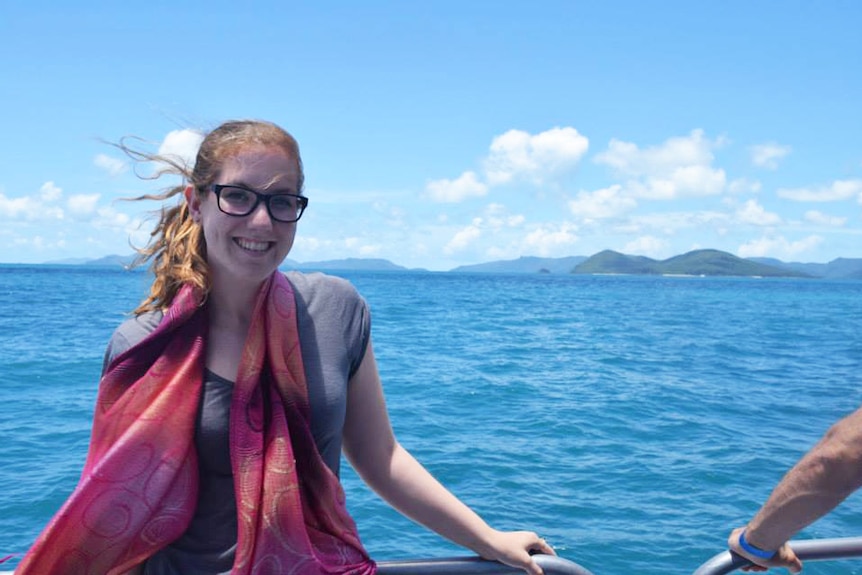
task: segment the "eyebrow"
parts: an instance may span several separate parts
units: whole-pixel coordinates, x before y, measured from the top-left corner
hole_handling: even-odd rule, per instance
[[[278,193],[285,193],[295,195],[299,193],[290,186],[282,188],[280,187],[275,189],[267,188],[261,191],[273,194]],[[251,185],[244,181],[232,181],[234,182],[224,185],[246,188],[254,191],[258,191],[257,187]]]

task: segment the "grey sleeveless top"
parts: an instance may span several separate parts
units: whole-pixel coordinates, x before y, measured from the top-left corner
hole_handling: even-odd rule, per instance
[[[308,274],[289,272],[285,275],[294,287],[297,309],[298,330],[311,408],[311,428],[317,448],[329,468],[338,476],[341,453],[342,432],[346,410],[348,382],[362,361],[370,336],[370,316],[366,302],[347,280],[318,273]],[[229,574],[233,565],[237,536],[236,506],[230,460],[228,426],[233,383],[206,370],[194,437],[199,466],[199,494],[195,514],[186,532],[178,539],[146,561],[143,575],[203,574]],[[142,340],[157,327],[162,318],[161,312],[143,314],[125,321],[113,334],[105,355],[104,370],[113,358]]]

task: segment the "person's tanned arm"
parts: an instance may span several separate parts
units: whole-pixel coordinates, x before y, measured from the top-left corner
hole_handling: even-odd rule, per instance
[[[766,502],[744,529],[744,542],[755,550],[776,551],[775,556],[769,559],[757,556],[744,548],[739,540],[744,528],[739,528],[733,531],[728,541],[730,549],[761,567],[752,570],[763,570],[767,567],[786,567],[796,574],[801,568],[801,563],[786,542],[800,530],[829,512],[862,485],[862,407],[832,426],[820,441],[789,471],[775,488]]]

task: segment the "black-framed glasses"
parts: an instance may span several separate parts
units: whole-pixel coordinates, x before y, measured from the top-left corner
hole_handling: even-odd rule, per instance
[[[300,195],[284,193],[266,194],[238,185],[225,185],[213,184],[210,189],[217,197],[217,203],[220,211],[228,215],[241,217],[251,214],[257,207],[261,201],[265,202],[269,215],[273,220],[285,223],[291,223],[299,220],[308,204],[308,198]]]

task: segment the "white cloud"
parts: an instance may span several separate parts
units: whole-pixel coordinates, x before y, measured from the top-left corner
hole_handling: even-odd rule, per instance
[[[27,197],[15,198],[8,198],[4,195],[0,193],[0,217],[6,219],[13,220],[23,215],[28,215],[34,204]]]
[[[626,192],[633,197],[652,200],[671,200],[688,197],[700,197],[720,194],[725,186],[725,171],[697,166],[679,169],[666,177],[648,177],[641,180],[630,180],[625,184]]]
[[[518,214],[511,214],[504,205],[497,203],[491,203],[485,207],[481,216],[474,217],[469,224],[457,231],[446,244],[443,249],[444,253],[449,254],[466,250],[481,237],[488,235],[498,238],[505,234],[522,227],[525,221],[525,216]],[[521,232],[519,230],[515,232],[520,236]]]
[[[736,215],[739,221],[748,224],[759,226],[772,226],[780,224],[782,220],[779,215],[771,212],[767,212],[761,205],[754,200],[748,200],[744,205],[737,210]]]
[[[359,247],[359,252],[360,256],[365,257],[370,257],[379,255],[381,251],[381,245],[363,245]]]
[[[791,151],[790,146],[784,146],[774,143],[768,143],[750,147],[751,159],[752,163],[756,166],[772,170],[778,169],[778,161],[788,155]]]
[[[95,228],[104,228],[127,232],[133,230],[133,219],[127,214],[118,211],[111,207],[102,207],[95,210],[95,217],[92,222]]]
[[[465,249],[482,235],[481,229],[482,218],[475,218],[471,224],[463,228],[456,233],[444,247],[444,253],[451,254]]]
[[[589,146],[589,140],[572,127],[559,128],[559,126],[535,135],[519,130],[511,130],[493,139],[489,155],[484,162],[487,179],[491,185],[505,184],[516,179],[527,179],[537,183],[543,182],[550,176],[575,166],[586,152]]]
[[[483,160],[484,180],[474,171],[468,170],[456,179],[441,179],[430,181],[426,186],[426,194],[434,202],[458,203],[472,197],[486,196],[490,188],[518,180],[524,180],[538,185],[576,165],[588,149],[588,139],[570,127],[556,127],[535,135],[519,130],[511,130],[493,139],[487,157]]]
[[[48,181],[40,187],[40,200],[44,202],[53,202],[59,200],[62,195],[62,189],[56,186],[53,181]]]
[[[111,157],[105,154],[100,153],[94,157],[94,164],[105,171],[111,176],[116,176],[122,174],[128,169],[128,165],[125,161]]]
[[[657,213],[637,215],[630,218],[628,232],[637,232],[645,229],[656,230],[665,235],[673,235],[681,230],[692,229],[704,229],[708,226],[713,229],[718,229],[728,224],[730,218],[725,213],[713,211],[700,211],[698,212],[681,212]]]
[[[577,217],[588,219],[600,219],[616,217],[631,210],[637,206],[636,200],[623,194],[622,187],[616,184],[609,187],[591,192],[583,191],[579,192],[576,199],[570,200],[568,204],[571,213]]]
[[[812,235],[797,241],[789,241],[784,236],[770,237],[765,237],[748,242],[740,246],[737,251],[737,255],[744,258],[751,257],[772,257],[785,260],[792,259],[806,252],[813,250],[823,242],[823,238],[816,235]]]
[[[300,251],[308,253],[315,253],[324,247],[324,242],[319,238],[305,234],[299,233],[296,236],[294,243],[293,251]],[[293,257],[289,255],[288,257]]]
[[[751,181],[745,178],[741,178],[729,182],[727,188],[727,192],[733,195],[738,195],[748,193],[759,193],[762,187],[761,182],[757,181]]]
[[[74,195],[69,198],[67,202],[68,209],[72,214],[79,215],[87,215],[93,213],[96,209],[97,204],[100,197],[100,194],[89,194],[87,195]]]
[[[695,197],[720,194],[726,186],[726,176],[724,170],[712,168],[713,155],[712,149],[720,144],[705,138],[702,130],[693,130],[688,137],[670,138],[661,145],[648,148],[642,150],[635,144],[614,139],[610,142],[608,149],[595,157],[595,162],[609,166],[620,175],[629,179],[625,186],[631,196],[653,199],[667,200],[682,197]]]
[[[830,185],[817,188],[798,188],[790,189],[784,188],[780,189],[775,193],[782,198],[802,202],[826,202],[846,200],[858,195],[862,196],[862,180],[837,180]]]
[[[485,216],[482,220],[484,227],[492,229],[497,229],[518,227],[524,223],[525,217],[519,214],[509,214],[507,209],[503,204],[493,203],[487,206],[485,210]]]
[[[712,148],[715,144],[704,138],[703,130],[693,130],[688,137],[676,137],[668,139],[660,146],[655,146],[641,150],[636,144],[612,139],[607,150],[597,155],[595,161],[601,164],[606,164],[622,174],[636,176],[651,174],[670,173],[679,166],[708,165],[713,159]]]
[[[840,217],[828,215],[816,210],[809,210],[804,215],[805,220],[811,223],[828,227],[843,227],[847,221],[847,217]]]
[[[56,203],[62,196],[62,189],[56,186],[51,180],[41,186],[37,195],[12,198],[0,193],[0,219],[13,220],[41,221],[50,220],[59,220],[64,218],[64,212]]]
[[[170,131],[164,139],[158,150],[158,155],[166,157],[190,168],[194,163],[197,152],[204,137],[201,133],[194,130],[187,129]]]
[[[475,172],[467,171],[455,180],[442,179],[429,182],[425,188],[432,200],[439,202],[459,202],[471,197],[480,197],[485,195],[488,189],[487,186],[478,180]]]
[[[656,258],[662,257],[667,251],[669,247],[669,242],[663,239],[652,236],[642,236],[626,244],[623,248],[623,253],[635,255],[641,255]]]
[[[366,244],[361,237],[352,236],[344,239],[343,242],[344,247],[351,253],[355,253],[362,257],[370,257],[378,255],[381,251],[381,246],[373,244]]]
[[[523,242],[527,253],[533,254],[544,257],[548,257],[557,252],[558,248],[573,245],[578,242],[577,229],[575,225],[564,222],[560,224],[546,223],[528,233]]]
[[[381,206],[381,212],[386,219],[388,224],[393,227],[404,227],[406,224],[406,219],[409,214],[407,210],[399,206]]]
[[[22,251],[31,253],[36,252],[41,254],[52,250],[63,249],[67,247],[68,243],[63,237],[56,240],[50,240],[39,234],[29,237],[16,237],[11,240],[11,244]]]

